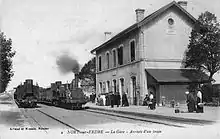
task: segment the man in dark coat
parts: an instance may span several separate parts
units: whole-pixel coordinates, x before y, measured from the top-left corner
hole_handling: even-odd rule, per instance
[[[122,106],[121,104],[122,107],[125,106],[126,100],[126,95],[124,91],[122,94]]]
[[[116,92],[115,98],[116,100],[116,104],[118,108],[120,104],[120,100],[121,98],[119,92]]]
[[[188,112],[193,112],[197,109],[195,109],[195,103],[196,105],[195,100],[193,93],[194,92],[189,92],[187,99]]]
[[[124,92],[123,91],[122,98],[122,107],[125,106],[129,106],[129,105],[126,93]]]
[[[112,91],[110,94],[110,102],[112,109],[114,107],[114,103],[115,97]]]
[[[146,95],[143,102],[143,106],[148,106],[148,104],[150,100],[148,93],[147,95],[146,93]]]

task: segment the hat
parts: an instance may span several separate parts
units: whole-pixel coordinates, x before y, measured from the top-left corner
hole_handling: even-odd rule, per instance
[[[187,91],[184,93],[187,95],[190,93]]]

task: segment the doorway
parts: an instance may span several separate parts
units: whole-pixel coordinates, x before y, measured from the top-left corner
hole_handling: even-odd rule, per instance
[[[133,105],[137,105],[137,98],[136,85],[136,77],[134,76],[132,77],[131,78],[131,86],[133,97]]]

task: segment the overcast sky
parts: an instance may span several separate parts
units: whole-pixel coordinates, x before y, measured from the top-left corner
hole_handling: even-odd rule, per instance
[[[74,74],[70,73],[65,75],[60,73],[56,65],[56,58],[64,52],[76,58],[79,62],[82,65],[92,58],[91,57],[90,50],[104,42],[104,31],[112,31],[114,35],[118,32],[135,23],[135,9],[140,8],[146,9],[145,16],[151,13],[172,1],[170,0],[0,0],[0,29],[4,32],[7,37],[12,39],[13,43],[13,49],[17,52],[13,62],[13,70],[16,72],[9,86],[9,89],[16,86],[22,82],[27,78],[31,78],[41,86],[48,86],[56,80],[60,80],[64,82],[72,80]],[[217,15],[218,19],[220,18],[220,0],[188,0],[188,10],[196,19],[200,13],[207,10]],[[220,83],[220,75],[216,75],[215,78]]]

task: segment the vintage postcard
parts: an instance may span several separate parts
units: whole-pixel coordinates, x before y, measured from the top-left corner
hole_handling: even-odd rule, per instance
[[[0,135],[0,139],[8,139],[12,138],[23,139],[57,138],[61,139],[80,138],[111,138],[177,139],[205,138],[216,139],[220,138],[220,27],[220,0],[186,0],[182,1],[164,0],[0,0]]]

